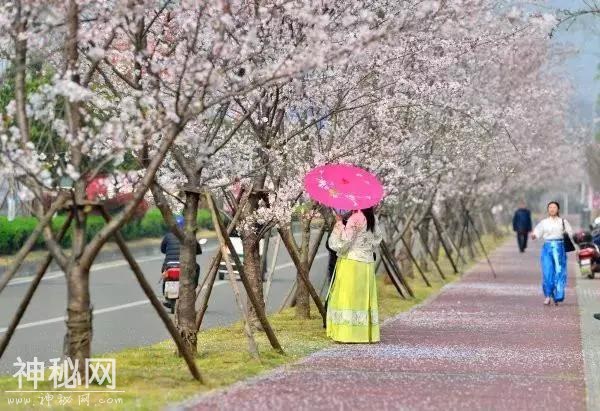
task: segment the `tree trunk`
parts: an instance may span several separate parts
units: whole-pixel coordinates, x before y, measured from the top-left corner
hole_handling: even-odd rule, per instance
[[[312,261],[306,266],[301,263],[301,258],[299,250],[291,230],[291,224],[278,229],[282,240],[300,276],[296,279],[298,280],[311,285],[307,286],[309,293],[313,302],[317,307],[324,321],[326,316],[326,310],[317,292],[310,282],[310,272],[309,272]],[[313,246],[313,250],[311,250],[311,257],[316,254],[317,248],[325,231],[320,232],[317,240]]]
[[[419,227],[419,232],[422,239],[424,243],[429,244],[429,234],[426,228],[429,224],[429,219],[425,219],[422,223],[421,227]],[[424,271],[429,271],[428,258],[425,248],[421,244],[422,251],[420,255],[420,260],[421,266]]]
[[[256,232],[248,230],[242,236],[242,241],[244,254],[243,267],[245,273],[250,283],[251,287],[259,302],[264,308],[264,297],[261,271],[260,244],[260,238]],[[259,330],[263,330],[261,326],[254,308],[250,305],[248,305],[249,317],[250,324]]]
[[[409,278],[415,278],[413,264],[407,251],[405,247],[401,244],[398,254],[398,260],[400,264],[402,272]],[[404,239],[409,246],[411,245],[413,241],[412,230],[407,230],[404,235]]]
[[[302,280],[298,272],[296,281],[298,285],[295,298],[296,300],[296,319],[310,319],[310,295],[307,287]],[[301,266],[307,269],[305,271],[309,273],[308,266],[310,239],[310,220],[308,219],[302,218],[301,222],[302,226],[302,240],[300,248]]]
[[[488,235],[490,230],[488,228],[486,220],[485,220],[483,212],[479,212],[481,213],[478,213],[481,227],[481,229],[480,233],[482,233],[482,235]]]
[[[467,236],[465,226],[465,222],[464,215],[459,212],[453,211],[449,208],[447,208],[448,212],[447,215],[452,219],[453,223],[453,227],[452,231],[450,235],[453,235],[454,242],[458,248],[462,251],[466,246],[467,240]],[[464,252],[462,255],[465,256]]]
[[[26,34],[27,26],[26,19],[21,14],[23,8],[19,5],[17,9],[18,17],[15,22],[16,23],[15,50],[14,58],[15,82],[15,101],[17,122],[20,133],[21,140],[25,143],[29,140],[29,125],[26,111],[27,103],[26,75],[27,65],[27,36],[21,34]]]
[[[450,232],[449,233],[453,238],[453,242],[455,243],[457,247],[461,247],[464,246],[464,234],[462,221],[460,221],[456,218],[452,218],[452,223],[449,227]],[[462,239],[462,243],[461,245],[461,241]]]
[[[89,269],[86,269],[77,263],[71,266],[67,274],[67,295],[68,300],[66,325],[67,329],[64,341],[64,355],[70,358],[74,365],[77,360],[78,369],[82,378],[85,378],[85,360],[90,357],[91,351],[92,329],[92,311],[90,303],[89,276]]]
[[[180,256],[180,273],[179,298],[177,302],[177,307],[175,319],[176,327],[184,342],[189,353],[193,355],[197,354],[197,337],[195,321],[195,305],[196,295],[195,290],[197,286],[196,258],[197,252],[197,240],[196,236],[197,230],[197,216],[200,193],[192,192],[186,192],[186,199],[184,209],[184,218],[185,222],[184,231],[184,240],[182,244]]]
[[[499,239],[502,235],[502,234],[498,228],[498,226],[491,211],[487,210],[484,214],[484,218],[485,218],[488,224],[491,229],[493,236],[497,239]]]
[[[74,185],[74,205],[75,223],[73,228],[71,253],[67,267],[67,330],[64,343],[64,353],[74,361],[77,361],[82,378],[85,378],[85,359],[90,357],[92,334],[92,311],[90,303],[89,276],[89,270],[92,263],[92,257],[82,257],[86,244],[86,231],[87,217],[82,206],[86,197],[84,179],[78,179]],[[67,3],[66,14],[67,40],[65,44],[64,54],[66,66],[66,70],[70,71],[69,79],[79,85],[77,36],[79,27],[79,10],[77,1],[72,0]],[[64,116],[71,135],[77,135],[80,130],[82,121],[79,102],[66,99]],[[71,162],[75,170],[80,170],[82,160],[81,143],[77,142],[70,147]]]
[[[254,226],[243,229],[238,228],[242,238],[242,243],[244,256],[243,267],[245,274],[258,301],[264,307],[264,296],[262,278],[260,250],[261,227],[258,223]],[[266,172],[258,175],[253,179],[252,187],[252,191],[248,198],[248,204],[240,225],[244,225],[243,220],[254,213],[259,209],[260,193],[264,186],[266,178]],[[250,324],[257,329],[262,331],[263,329],[254,308],[249,303],[248,307],[249,319]],[[261,156],[263,163],[268,161],[261,151]]]
[[[434,231],[430,242],[431,244],[431,251],[433,255],[433,257],[436,262],[439,262],[439,258],[441,245],[440,242],[437,232]],[[427,227],[431,229],[431,219]]]
[[[476,258],[476,254],[474,248],[474,242],[473,235],[474,237],[473,228],[470,224],[467,229],[465,231],[466,243],[468,251],[469,257],[473,262]]]

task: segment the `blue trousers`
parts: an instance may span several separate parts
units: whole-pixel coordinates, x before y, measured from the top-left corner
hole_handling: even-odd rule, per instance
[[[544,296],[552,298],[556,302],[563,302],[565,295],[565,291],[567,279],[567,259],[563,241],[561,240],[551,240],[545,242],[542,249],[541,257],[542,279],[542,285]]]

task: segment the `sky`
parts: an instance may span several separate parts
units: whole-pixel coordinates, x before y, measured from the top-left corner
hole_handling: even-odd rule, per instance
[[[600,73],[600,16],[592,17],[591,16],[577,22],[571,26],[561,26],[552,39],[558,44],[565,44],[574,48],[576,52],[566,63],[565,69],[572,80],[575,91],[571,105],[572,110],[579,116],[580,120],[588,124],[593,123],[594,119],[600,117],[600,108],[597,103],[600,92],[600,79],[597,78]],[[554,9],[581,9],[585,7],[583,0],[548,0],[538,7],[550,11]],[[600,129],[600,122],[596,122],[596,130]]]

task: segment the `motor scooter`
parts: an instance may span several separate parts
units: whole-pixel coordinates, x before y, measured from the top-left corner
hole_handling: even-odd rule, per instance
[[[600,248],[595,242],[592,233],[584,231],[580,231],[574,235],[574,241],[578,244],[579,249],[576,253],[577,260],[581,275],[590,279],[595,279],[595,274],[600,272]]]
[[[162,275],[164,283],[163,286],[163,292],[164,300],[163,305],[170,309],[171,314],[174,314],[177,300],[179,297],[180,261],[172,261],[165,264],[165,269]],[[206,244],[207,239],[203,238],[199,240],[199,244],[202,245]]]

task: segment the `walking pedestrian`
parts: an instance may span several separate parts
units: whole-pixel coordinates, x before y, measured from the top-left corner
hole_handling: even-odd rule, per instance
[[[336,252],[338,257],[332,282],[328,294],[327,321],[327,336],[337,342],[350,343],[363,343],[378,342],[380,338],[380,331],[379,327],[374,253],[382,238],[373,208],[369,208],[359,211],[355,211],[349,218],[345,226],[342,222],[342,217],[336,215],[336,222],[329,240],[329,247]]]
[[[552,299],[556,305],[564,300],[567,277],[567,257],[565,247],[564,236],[565,232],[572,239],[573,231],[571,226],[567,220],[560,217],[560,206],[558,202],[553,201],[548,204],[547,209],[548,217],[539,222],[533,230],[532,239],[540,238],[544,240],[540,259],[542,274],[542,287],[545,299],[544,304],[549,305]]]
[[[529,234],[532,230],[532,226],[531,213],[529,209],[528,210],[524,201],[522,201],[514,214],[512,223],[513,225],[513,230],[516,232],[518,245],[520,252],[523,253],[527,247],[527,242]]]

